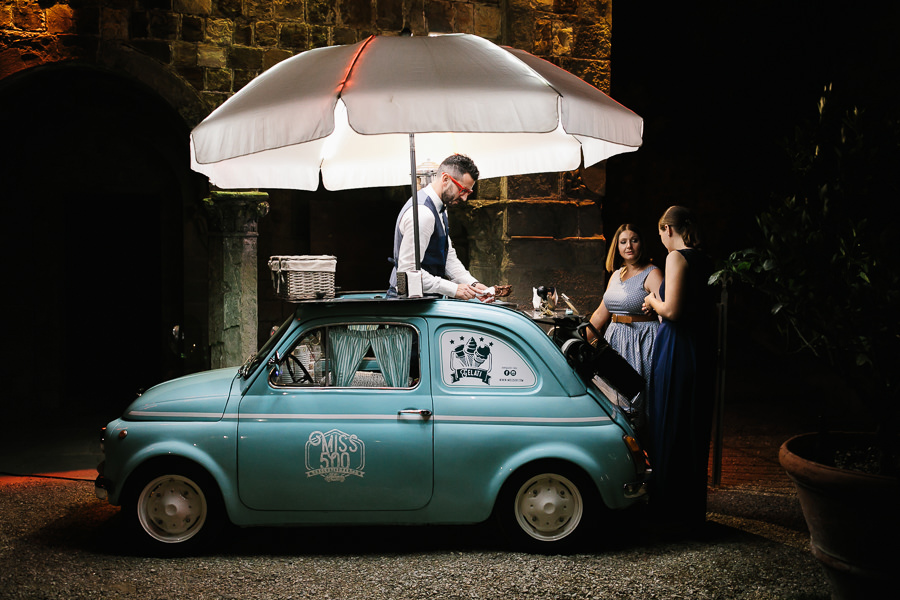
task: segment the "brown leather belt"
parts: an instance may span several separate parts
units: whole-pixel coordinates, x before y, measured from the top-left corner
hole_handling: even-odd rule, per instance
[[[648,322],[656,319],[656,317],[648,316],[627,315],[615,314],[611,314],[611,322],[616,323]]]

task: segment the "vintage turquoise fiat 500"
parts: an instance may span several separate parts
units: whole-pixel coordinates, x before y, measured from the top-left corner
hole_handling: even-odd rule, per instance
[[[326,524],[474,524],[495,517],[519,547],[538,550],[564,547],[576,542],[604,511],[623,509],[643,500],[649,465],[626,418],[592,381],[596,372],[614,379],[623,362],[613,351],[592,348],[580,337],[577,317],[550,319],[543,328],[527,315],[503,306],[443,299],[384,299],[355,295],[300,303],[292,315],[243,366],[181,377],[148,390],[105,428],[104,458],[96,484],[98,496],[120,506],[139,538],[164,550],[193,548],[221,529],[214,524],[225,519],[238,526]]]

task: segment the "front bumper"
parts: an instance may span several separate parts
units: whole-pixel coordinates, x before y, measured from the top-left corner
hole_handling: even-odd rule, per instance
[[[639,481],[637,482],[632,482],[624,484],[624,496],[629,499],[639,498],[647,495],[648,491],[648,481]]]
[[[105,461],[99,464],[97,468],[98,474],[97,478],[95,480],[95,496],[102,500],[107,500],[114,487],[114,483],[104,476],[104,471]]]

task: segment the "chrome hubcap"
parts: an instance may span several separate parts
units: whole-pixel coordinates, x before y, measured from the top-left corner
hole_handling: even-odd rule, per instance
[[[139,502],[138,511],[141,524],[146,531],[157,540],[165,542],[180,542],[190,538],[199,531],[205,521],[207,510],[206,500],[202,492],[191,480],[181,476],[164,476],[156,479],[146,486]]]
[[[581,495],[572,482],[560,475],[544,474],[529,479],[519,490],[516,503],[516,514],[519,524],[528,534],[536,539],[550,541],[561,539],[574,531],[580,521],[583,509]]]

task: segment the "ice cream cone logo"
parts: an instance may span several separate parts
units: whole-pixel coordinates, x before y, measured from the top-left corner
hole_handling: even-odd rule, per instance
[[[454,350],[454,355],[457,361],[465,365],[465,360],[466,356],[465,351],[465,346],[462,344],[457,345]]]
[[[474,359],[474,366],[479,367],[490,357],[490,348],[486,345],[482,345],[477,348],[475,352]]]
[[[474,377],[488,384],[490,380],[491,356],[492,341],[486,341],[483,337],[476,341],[475,337],[471,336],[466,340],[463,335],[457,340],[453,341],[454,346],[452,352],[451,359],[452,371],[451,375],[452,381],[456,382],[465,377]]]
[[[440,333],[440,356],[441,378],[444,383],[456,387],[480,387],[488,385],[494,388],[508,387],[521,388],[533,387],[537,382],[536,374],[522,350],[515,348],[516,334],[507,332],[493,336],[486,331],[474,331],[470,329],[451,329],[447,328]]]

